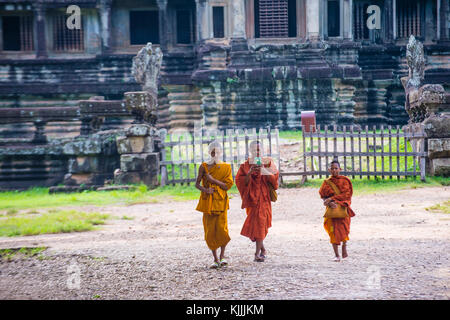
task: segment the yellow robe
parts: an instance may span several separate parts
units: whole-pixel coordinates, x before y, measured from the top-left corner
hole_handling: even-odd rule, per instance
[[[197,211],[203,212],[203,223],[205,235],[205,240],[208,246],[211,250],[215,250],[222,246],[225,246],[230,240],[227,223],[227,211],[229,208],[229,198],[226,190],[224,190],[217,185],[209,183],[204,177],[201,182],[204,188],[213,188],[214,192],[212,195],[202,192],[200,196],[199,202],[196,208]],[[209,174],[215,179],[225,183],[228,190],[233,184],[232,172],[230,164],[220,163],[221,164],[216,164],[209,170]],[[203,162],[204,169],[208,172],[207,164]]]

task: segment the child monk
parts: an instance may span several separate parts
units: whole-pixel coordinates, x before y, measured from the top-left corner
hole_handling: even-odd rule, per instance
[[[348,217],[342,218],[324,218],[324,227],[328,234],[335,254],[334,261],[339,262],[340,258],[338,247],[342,241],[342,258],[346,258],[348,256],[346,243],[349,239],[350,225],[351,217],[356,215],[350,207],[353,190],[352,184],[350,179],[340,174],[341,169],[338,160],[333,160],[330,165],[329,171],[332,176],[328,179],[331,184],[324,181],[319,191],[320,195],[323,200],[323,205],[332,208],[337,208],[337,204],[347,208]],[[337,190],[332,189],[333,183]]]
[[[246,209],[247,216],[241,231],[241,235],[248,237],[251,241],[256,242],[255,261],[260,262],[264,262],[266,255],[266,250],[263,242],[272,223],[272,211],[269,184],[276,190],[278,187],[278,178],[279,174],[273,160],[269,158],[261,158],[261,146],[259,141],[253,141],[249,146],[250,155],[246,162],[241,165],[236,176],[236,185],[240,193],[242,201],[242,209]]]
[[[220,161],[222,153],[222,147],[220,143],[215,141],[209,145],[210,160],[204,163],[200,166],[196,183],[196,188],[202,192],[196,210],[203,212],[203,223],[205,235],[205,240],[214,257],[214,261],[210,268],[218,268],[222,266],[226,266],[228,263],[225,258],[225,248],[230,239],[228,232],[227,217],[227,211],[229,208],[229,200],[227,192],[233,185],[232,171],[230,165]],[[220,259],[217,255],[217,248],[221,248],[220,255]]]

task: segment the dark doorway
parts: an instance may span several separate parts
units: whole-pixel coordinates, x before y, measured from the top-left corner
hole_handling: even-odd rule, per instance
[[[213,30],[214,38],[224,38],[224,7],[222,6],[214,6],[213,9]]]
[[[3,34],[3,50],[14,51],[21,51],[20,26],[20,16],[2,16],[3,24],[2,22]]]
[[[191,11],[189,10],[177,10],[176,13],[176,17],[177,39],[177,43],[180,44],[191,44],[193,41],[193,31],[192,24],[193,26]]]
[[[340,36],[340,11],[339,0],[329,0],[327,5],[328,23],[328,37],[336,37]]]
[[[159,33],[159,20],[158,11],[130,11],[130,44],[132,45],[145,44],[149,42],[153,44],[160,44]]]

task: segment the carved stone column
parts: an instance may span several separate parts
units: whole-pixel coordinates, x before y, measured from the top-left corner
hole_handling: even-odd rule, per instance
[[[316,41],[320,39],[320,9],[319,11],[320,5],[320,1],[316,0],[307,0],[306,6],[307,28],[307,38],[312,41]]]
[[[246,39],[246,34],[245,13],[245,5],[244,0],[232,0],[232,5],[233,28],[232,38],[242,39]]]
[[[168,30],[168,25],[167,8],[168,0],[157,0],[157,3],[159,11],[159,33],[160,47],[163,52],[166,52],[168,48],[168,35],[169,37]]]
[[[33,4],[35,20],[35,29],[37,42],[36,49],[36,58],[45,58],[48,56],[47,49],[46,33],[45,14],[46,9],[43,4],[38,2]]]
[[[210,26],[211,22],[209,18],[208,9],[208,4],[206,0],[196,0],[196,26],[197,38],[198,42],[201,42],[206,39],[210,38]]]
[[[102,49],[103,52],[108,52],[110,51],[112,46],[111,41],[111,0],[101,0],[98,7],[100,16],[101,29]]]
[[[388,43],[392,43],[393,42],[395,37],[394,32],[394,27],[395,19],[394,15],[395,13],[393,0],[386,0],[384,4],[384,8],[383,12],[385,20],[385,26],[386,30],[384,34],[385,40],[384,38],[384,42]]]

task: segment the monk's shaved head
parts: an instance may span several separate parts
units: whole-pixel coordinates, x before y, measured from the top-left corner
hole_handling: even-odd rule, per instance
[[[337,164],[340,169],[340,164],[338,160],[333,160],[330,164],[330,168],[333,164]]]

